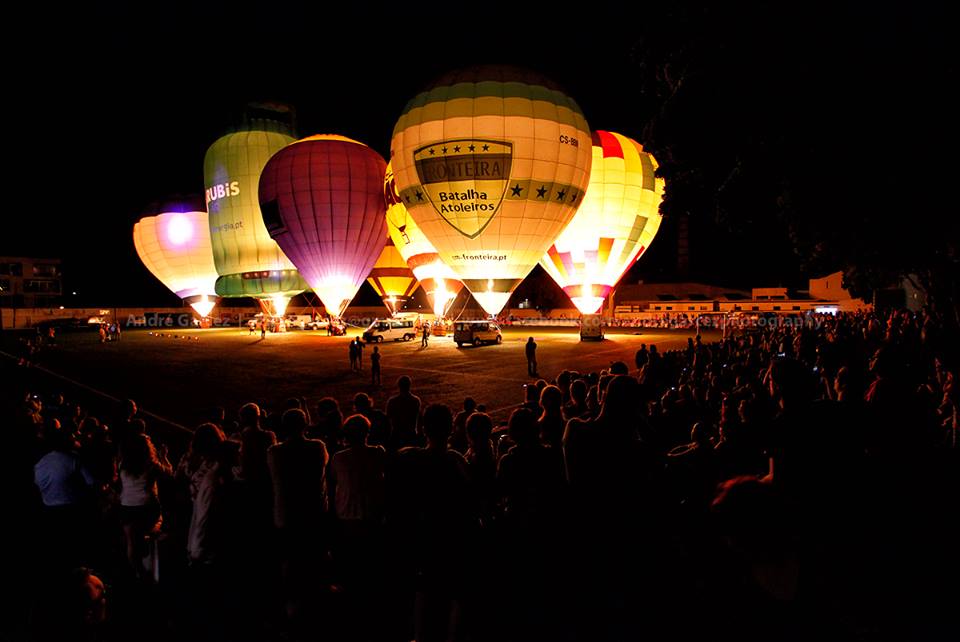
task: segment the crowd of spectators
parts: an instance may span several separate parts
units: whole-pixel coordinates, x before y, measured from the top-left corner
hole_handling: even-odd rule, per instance
[[[709,344],[692,335],[685,349],[660,352],[654,344],[598,373],[567,370],[529,382],[506,423],[500,426],[470,397],[456,410],[417,396],[413,380],[404,376],[382,410],[363,392],[347,408],[326,397],[312,408],[295,398],[268,409],[251,403],[215,413],[194,431],[184,452],[159,438],[131,400],[111,416],[95,416],[53,391],[9,387],[3,415],[12,552],[26,567],[10,629],[24,638],[70,640],[560,640],[693,639],[701,640],[950,639],[957,631],[957,419],[955,341],[931,315],[898,312],[817,317],[802,325],[758,327]]]

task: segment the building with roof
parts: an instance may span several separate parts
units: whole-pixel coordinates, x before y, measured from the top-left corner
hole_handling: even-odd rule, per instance
[[[62,293],[61,266],[61,259],[49,258],[9,257],[0,257],[0,308],[39,308],[59,306]]]
[[[815,311],[823,312],[854,311],[869,307],[863,300],[854,298],[842,286],[842,271],[809,281],[808,290],[792,290],[782,287],[758,287],[749,291],[699,283],[642,283],[621,285],[609,297],[607,311],[612,316],[625,319],[679,314],[694,315],[706,315],[720,313],[778,313],[785,314]]]

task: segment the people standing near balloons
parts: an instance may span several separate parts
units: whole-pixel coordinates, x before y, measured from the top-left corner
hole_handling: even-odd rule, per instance
[[[374,346],[373,351],[370,358],[371,362],[371,381],[372,385],[381,385],[381,368],[380,363],[381,359],[381,355],[379,351],[379,347]]]
[[[529,376],[539,376],[537,370],[537,362],[536,355],[537,345],[533,336],[529,337],[525,347],[525,351],[527,362]]]
[[[362,371],[362,364],[364,344],[358,336],[354,340],[356,348],[357,360],[357,370],[358,372]]]
[[[424,322],[421,328],[422,336],[421,347],[425,348],[428,347],[428,340],[430,332],[429,327],[429,323]]]
[[[357,369],[358,352],[357,348],[356,341],[350,341],[349,346],[349,351],[350,367],[351,371],[356,371]]]

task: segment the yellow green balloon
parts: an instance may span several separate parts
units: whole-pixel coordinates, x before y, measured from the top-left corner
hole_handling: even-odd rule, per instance
[[[447,75],[409,102],[394,128],[391,146],[391,160],[399,197],[442,260],[461,279],[488,314],[496,314],[505,306],[511,293],[534,266],[575,213],[587,188],[591,159],[590,129],[577,103],[554,84],[533,72],[507,67],[477,67]]]

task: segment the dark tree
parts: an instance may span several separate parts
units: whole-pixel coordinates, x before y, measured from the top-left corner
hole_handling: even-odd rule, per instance
[[[694,273],[708,274],[720,263],[734,279],[740,272],[754,284],[844,269],[846,285],[859,297],[909,278],[927,294],[930,305],[957,321],[957,215],[948,194],[952,162],[947,155],[955,136],[956,41],[947,38],[944,10],[923,2],[902,6],[840,6],[719,4],[697,7],[658,6],[642,25],[631,59],[647,146],[657,155],[668,190],[662,211],[667,218],[689,216],[692,230],[691,251]]]

